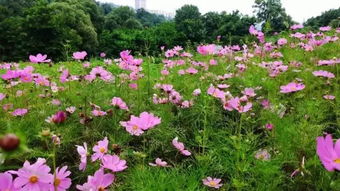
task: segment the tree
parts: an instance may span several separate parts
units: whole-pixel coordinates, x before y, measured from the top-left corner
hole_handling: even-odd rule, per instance
[[[144,27],[151,27],[166,21],[165,17],[163,15],[159,15],[151,13],[143,9],[140,9],[136,11],[136,14],[137,18]]]
[[[111,13],[108,14],[105,19],[105,29],[110,30],[112,30],[120,28],[137,29],[141,28],[142,25],[141,24],[137,19],[135,11],[131,8],[126,6],[122,6],[112,10]]]
[[[200,42],[205,36],[204,23],[203,25],[201,14],[196,6],[192,5],[185,5],[176,11],[175,20],[177,30],[184,33],[186,35],[187,39],[193,42]]]
[[[316,29],[322,26],[332,25],[334,27],[338,27],[339,25],[340,11],[340,7],[337,9],[332,9],[327,11],[316,17],[313,17],[307,20],[304,24],[304,25],[309,26]]]
[[[290,25],[291,25],[295,22],[293,22],[291,17],[287,14],[284,8],[283,8],[280,0],[255,0],[255,4],[253,7],[255,8],[254,12],[256,13],[258,21],[261,22],[261,21],[265,21],[268,27],[267,27],[269,31],[264,31],[267,32],[277,32],[288,29]]]

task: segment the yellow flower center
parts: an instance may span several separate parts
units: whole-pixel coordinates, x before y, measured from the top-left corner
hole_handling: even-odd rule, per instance
[[[34,175],[29,178],[29,182],[33,184],[38,182],[38,177]]]
[[[138,131],[138,126],[136,125],[135,125],[131,128],[136,131],[137,129]]]
[[[54,182],[54,186],[59,186],[61,182],[61,180],[57,178],[56,178]]]
[[[340,164],[340,158],[338,158],[334,160],[335,163]]]
[[[102,147],[98,150],[102,153],[103,153],[107,150],[106,149]]]
[[[214,187],[215,186],[217,185],[215,181],[211,181],[210,180],[209,185]]]

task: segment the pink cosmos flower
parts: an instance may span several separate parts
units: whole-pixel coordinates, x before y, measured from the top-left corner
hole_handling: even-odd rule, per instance
[[[87,52],[86,51],[83,51],[79,52],[74,52],[72,58],[76,60],[82,60],[87,56]]]
[[[208,94],[214,96],[212,97],[220,98],[218,99],[224,100],[226,95],[224,91],[219,90],[219,89],[212,86],[210,86],[207,91]]]
[[[104,168],[111,170],[113,172],[117,172],[125,170],[127,168],[126,164],[126,160],[122,160],[116,155],[105,155],[102,160],[102,162],[101,166]]]
[[[283,38],[280,38],[277,43],[277,44],[281,46],[287,44],[288,40],[287,42],[287,39]]]
[[[53,181],[53,175],[49,173],[51,169],[45,164],[46,160],[42,158],[37,158],[39,159],[35,163],[31,165],[28,161],[25,161],[25,162],[22,168],[21,168],[17,171],[11,173],[15,173],[18,177],[14,180],[14,187],[21,190],[39,191],[40,190],[49,190],[50,186],[50,185]]]
[[[178,137],[177,137],[173,139],[172,142],[173,146],[179,151],[180,151],[181,154],[186,156],[190,156],[191,154],[192,153],[187,150],[185,150],[185,147],[183,143],[178,141]]]
[[[198,70],[192,67],[189,68],[184,71],[189,74],[194,74],[198,73]]]
[[[87,161],[88,150],[87,147],[87,142],[86,144],[84,141],[83,146],[78,146],[77,144],[76,148],[77,146],[77,151],[80,156],[80,161],[81,161],[79,166],[79,170],[85,171],[84,170],[86,169]]]
[[[27,114],[28,110],[23,108],[19,108],[15,110],[11,113],[13,116],[25,116],[23,115]]]
[[[270,108],[270,104],[269,100],[265,99],[261,102],[261,106],[262,105],[264,109],[269,109]]]
[[[6,172],[4,173],[0,173],[0,191],[19,191],[18,189],[14,188],[13,182],[13,178],[11,174]]]
[[[305,87],[305,85],[301,83],[298,83],[292,82],[288,84],[280,87],[281,90],[279,91],[282,93],[289,93],[299,91],[304,89]]]
[[[78,185],[75,187],[79,190],[84,191],[106,191],[105,187],[106,188],[109,187],[113,182],[115,180],[115,176],[114,175],[109,173],[105,174],[104,171],[104,169],[100,168],[99,170],[95,172],[94,176],[88,176],[88,178],[87,182],[82,185]]]
[[[314,71],[313,74],[314,76],[319,77],[333,78],[336,76],[332,73],[327,71],[320,70],[318,71]]]
[[[258,150],[255,154],[255,158],[260,160],[267,161],[271,158],[271,156],[269,152],[265,149],[262,149]]]
[[[6,94],[0,93],[0,101],[2,101],[5,97],[6,99]]]
[[[164,76],[166,76],[170,74],[168,70],[165,69],[161,71],[161,74]]]
[[[159,158],[158,157],[155,161],[155,163],[149,163],[150,166],[155,166],[164,167],[168,166],[166,161],[163,161]]]
[[[209,62],[210,65],[217,65],[217,61],[213,59],[212,58]]]
[[[329,100],[334,100],[335,98],[335,96],[331,95],[324,95],[323,98]]]
[[[274,125],[270,123],[269,123],[265,125],[265,128],[269,130],[272,130],[274,127]]]
[[[50,59],[46,59],[47,57],[46,53],[45,55],[43,55],[39,53],[40,54],[35,55],[37,56],[31,55],[29,57],[30,62],[34,63],[38,63],[51,62],[51,61]]]
[[[201,89],[196,89],[193,91],[193,95],[196,96],[200,95],[201,93]]]
[[[65,109],[68,113],[73,114],[75,112],[76,108],[75,106],[71,106]]]
[[[72,173],[70,171],[66,171],[68,167],[66,166],[65,166],[60,169],[59,170],[59,166],[56,170],[56,178],[54,180],[53,184],[51,186],[51,191],[54,191],[55,186],[56,186],[58,191],[65,191],[70,188],[71,184],[71,179],[67,177]]]
[[[99,141],[98,141],[97,145],[94,146],[92,150],[95,152],[92,156],[91,158],[93,162],[94,161],[95,161],[99,159],[102,159],[107,152],[108,150],[108,146],[109,142],[106,136],[103,140]]]
[[[251,25],[249,28],[249,32],[250,34],[255,36],[258,35],[258,31],[255,29],[254,25]]]
[[[121,125],[126,128],[126,132],[127,131],[132,135],[140,136],[142,134],[147,130],[152,128],[161,123],[161,118],[155,117],[152,113],[142,112],[139,117],[132,115],[131,114],[130,121],[124,121],[120,122]]]
[[[64,122],[65,120],[66,122],[67,117],[66,113],[63,111],[58,111],[57,113],[52,116],[51,121],[55,123],[55,124],[59,124]]]
[[[256,95],[256,94],[253,88],[245,88],[244,91],[242,91],[243,94],[249,97],[255,97]]]
[[[327,134],[326,137],[321,136],[317,138],[317,154],[325,168],[329,171],[340,170],[340,139],[337,140],[334,146],[332,136],[333,135]]]
[[[119,97],[113,97],[111,101],[111,105],[114,106],[118,106],[120,109],[129,111],[129,109],[126,103]]]
[[[332,29],[330,26],[323,26],[319,28],[319,30],[324,32],[329,31]]]
[[[224,104],[224,108],[229,111],[232,111],[234,109],[238,111],[240,113],[244,113],[250,111],[252,107],[252,103],[247,100],[245,96],[240,98],[238,97],[232,98],[226,102]],[[243,104],[244,102],[245,104],[245,105]]]
[[[54,99],[51,101],[52,105],[56,105],[57,106],[61,105],[61,101],[57,99]]]
[[[106,54],[103,52],[101,52],[100,55],[100,57],[104,58],[105,56],[106,58]]]
[[[208,177],[204,179],[202,179],[204,185],[206,185],[206,186],[218,189],[221,187],[222,187],[223,184],[220,184],[221,180],[221,179],[214,178]]]
[[[138,85],[135,83],[130,83],[129,86],[131,89],[138,89]]]
[[[295,30],[303,28],[303,25],[301,24],[294,24],[296,25],[292,25],[290,28],[291,30]]]
[[[107,112],[96,109],[95,108],[92,112],[92,115],[98,117],[104,116],[107,115]]]
[[[65,70],[63,70],[61,75],[60,78],[60,82],[63,83],[64,83],[68,81],[68,77],[70,76],[69,72],[66,68]]]

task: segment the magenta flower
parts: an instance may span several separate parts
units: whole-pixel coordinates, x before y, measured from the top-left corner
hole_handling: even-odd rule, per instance
[[[79,166],[79,170],[85,171],[84,170],[86,169],[87,161],[88,150],[87,147],[87,143],[83,143],[84,146],[78,146],[77,144],[76,148],[77,146],[77,151],[80,156],[80,161],[81,161]]]
[[[185,149],[185,147],[183,143],[178,141],[178,137],[177,137],[173,139],[172,142],[173,146],[179,151],[180,151],[181,154],[186,156],[190,156],[191,155],[191,151],[190,153],[189,151]]]
[[[220,184],[221,180],[221,179],[214,178],[208,177],[204,179],[202,179],[204,185],[206,185],[206,186],[218,189],[221,187],[222,187],[223,184]]]
[[[113,99],[112,97],[111,104],[112,106],[116,106],[123,110],[125,110],[129,111],[129,109],[127,105],[122,99],[118,97],[114,97]]]
[[[94,146],[92,150],[95,152],[92,156],[92,158],[91,156],[92,161],[96,161],[98,159],[102,159],[107,152],[108,150],[108,146],[109,142],[106,136],[103,140],[99,141],[98,141],[97,145]]]
[[[11,113],[13,116],[25,116],[23,115],[27,114],[28,110],[23,108],[19,108],[15,110]]]
[[[53,181],[53,175],[49,173],[51,169],[45,164],[46,160],[42,158],[37,158],[39,159],[35,163],[31,165],[28,161],[25,161],[25,162],[22,168],[21,167],[18,171],[12,172],[14,173],[18,176],[14,181],[14,187],[21,190],[39,191],[40,190],[49,190],[50,186],[50,185]]]
[[[74,52],[72,58],[76,60],[82,60],[87,56],[87,52],[85,51],[81,51],[83,52]]]
[[[151,112],[151,114],[147,112],[142,112],[139,117],[137,117],[133,115],[131,116],[130,121],[124,121],[120,122],[121,125],[126,128],[126,132],[127,131],[132,135],[140,136],[142,134],[147,130],[153,128],[157,125],[161,123],[161,118],[155,117]]]
[[[324,166],[328,171],[334,171],[334,169],[339,170],[340,172],[340,140],[339,138],[336,142],[334,146],[333,144],[332,135],[328,134],[327,133],[326,137],[321,136],[317,138],[317,154],[319,157],[319,158]]]
[[[64,122],[65,120],[66,122],[67,117],[66,113],[63,111],[58,111],[57,113],[52,116],[51,121],[55,123],[55,124],[59,124]]]
[[[301,83],[298,83],[292,82],[288,84],[280,87],[281,90],[279,91],[282,93],[289,93],[299,91],[304,89],[305,87],[305,85]]]
[[[46,59],[47,57],[46,53],[45,55],[43,55],[39,53],[40,54],[35,55],[37,56],[31,55],[29,57],[30,62],[35,63],[40,63],[51,62],[51,61],[50,59]]]
[[[11,174],[6,172],[4,173],[0,173],[0,191],[18,191],[18,189],[14,188],[13,182],[13,178]]]
[[[126,164],[126,160],[122,160],[116,155],[105,155],[102,159],[102,165],[100,165],[104,168],[109,169],[113,172],[117,172],[125,170],[127,168]]]
[[[109,173],[105,174],[104,171],[104,169],[100,168],[99,170],[95,172],[94,176],[88,176],[88,181],[82,185],[78,185],[75,187],[79,190],[84,191],[103,191],[107,190],[105,188],[109,187],[113,182],[115,180],[115,176],[114,175]]]
[[[336,76],[332,73],[327,71],[320,70],[318,71],[314,71],[313,74],[314,76],[319,77],[333,78]]]
[[[272,130],[274,127],[274,125],[270,123],[269,123],[265,125],[265,128],[269,130]]]
[[[157,166],[164,167],[168,166],[166,161],[163,161],[159,158],[158,157],[155,161],[155,163],[149,163],[150,166]]]
[[[57,190],[60,191],[65,191],[70,187],[72,183],[71,184],[71,179],[67,177],[72,173],[69,171],[65,171],[67,170],[67,166],[65,166],[60,169],[59,170],[59,166],[56,170],[56,178],[54,180],[53,184],[51,186],[51,190],[54,190],[55,187],[57,187]]]

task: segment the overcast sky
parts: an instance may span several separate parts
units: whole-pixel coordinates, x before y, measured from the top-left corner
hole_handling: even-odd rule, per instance
[[[179,8],[185,4],[192,4],[198,6],[202,14],[211,11],[216,11],[218,12],[225,11],[229,13],[237,9],[244,14],[252,15],[254,0],[147,0],[147,9],[155,10],[159,10],[168,12],[175,13],[175,10]],[[298,22],[302,22],[313,16],[318,16],[323,12],[330,9],[340,7],[340,0],[281,0],[282,4],[288,14],[292,16],[293,20]],[[133,7],[135,0],[96,0],[102,2],[111,2],[120,5],[127,5]]]

